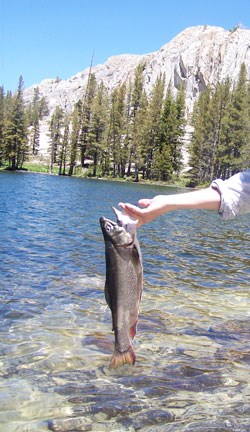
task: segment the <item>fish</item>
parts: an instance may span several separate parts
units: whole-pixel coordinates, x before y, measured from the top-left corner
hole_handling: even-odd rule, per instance
[[[136,222],[128,216],[113,207],[112,208],[118,220],[115,222],[103,216],[99,219],[105,245],[106,274],[105,287],[105,299],[111,311],[112,319],[112,328],[115,337],[114,352],[109,365],[110,368],[117,368],[125,364],[135,364],[136,357],[133,346],[133,342],[136,335],[139,311],[143,286],[143,269],[141,252],[136,230]]]

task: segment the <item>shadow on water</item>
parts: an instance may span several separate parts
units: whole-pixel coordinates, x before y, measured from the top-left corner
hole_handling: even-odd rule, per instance
[[[113,349],[114,336],[111,330],[111,314],[105,302],[103,290],[105,273],[104,246],[98,220],[101,215],[112,217],[111,206],[122,200],[136,202],[141,196],[149,197],[161,193],[177,193],[177,189],[133,184],[51,177],[24,173],[0,173],[0,232],[1,236],[0,265],[0,317],[0,420],[2,432],[83,431],[137,431],[154,432],[229,431],[242,432],[250,430],[250,375],[249,265],[250,261],[248,219],[244,217],[232,222],[222,222],[218,215],[207,212],[178,212],[160,218],[139,230],[144,266],[144,289],[135,344],[136,364],[115,370],[107,368]]]

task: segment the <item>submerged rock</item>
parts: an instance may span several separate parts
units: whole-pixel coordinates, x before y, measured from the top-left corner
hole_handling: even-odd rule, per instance
[[[85,418],[68,418],[70,419],[65,419],[59,420],[61,419],[55,420],[49,420],[48,423],[48,429],[55,432],[72,432],[70,431],[79,432],[92,431],[92,425],[87,423]]]
[[[127,427],[131,427],[135,430],[144,430],[142,429],[148,426],[155,426],[175,421],[175,417],[174,413],[164,410],[157,409],[153,410],[148,409],[148,410],[133,417],[122,419],[121,424]]]

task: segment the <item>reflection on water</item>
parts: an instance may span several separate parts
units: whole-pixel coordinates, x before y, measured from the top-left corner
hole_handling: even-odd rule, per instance
[[[249,286],[250,242],[248,216],[232,221],[222,222],[218,215],[208,212],[177,212],[164,216],[140,229],[139,233],[144,265],[144,288],[135,348],[137,359],[135,366],[126,366],[116,370],[108,370],[108,365],[114,347],[110,312],[105,302],[103,291],[105,269],[103,240],[98,221],[101,215],[113,218],[110,206],[122,200],[136,202],[141,197],[150,197],[160,193],[177,193],[177,189],[133,184],[51,177],[45,175],[0,173],[0,230],[1,238],[0,261],[0,337],[0,423],[2,432],[45,431],[49,429],[60,431],[240,431],[250,431],[250,307]]]

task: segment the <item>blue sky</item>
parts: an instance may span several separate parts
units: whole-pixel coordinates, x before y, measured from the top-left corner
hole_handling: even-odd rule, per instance
[[[0,0],[0,84],[7,90],[15,91],[17,87],[19,76],[23,76],[26,88],[33,84],[38,84],[42,79],[59,77],[63,79],[69,78],[89,66],[94,51],[93,65],[104,63],[110,56],[127,53],[138,54],[143,54],[158,50],[162,46],[187,27],[204,24],[218,26],[229,30],[241,23],[245,28],[250,29],[250,0],[128,0]]]

